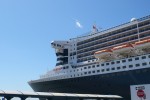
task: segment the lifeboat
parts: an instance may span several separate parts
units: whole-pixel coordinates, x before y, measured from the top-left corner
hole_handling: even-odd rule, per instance
[[[129,43],[127,44],[122,45],[112,48],[113,53],[117,55],[125,56],[129,56],[130,54],[130,57],[133,53],[134,55],[134,46],[133,48],[132,44]]]
[[[94,56],[97,58],[102,59],[106,59],[112,56],[112,50],[110,49],[104,49],[106,50],[101,50],[94,53]]]
[[[142,41],[135,42],[134,47],[137,49],[143,49],[150,48],[150,39],[146,39],[144,40],[140,40]]]
[[[57,72],[61,70],[62,68],[63,67],[59,67],[52,70],[55,72]]]

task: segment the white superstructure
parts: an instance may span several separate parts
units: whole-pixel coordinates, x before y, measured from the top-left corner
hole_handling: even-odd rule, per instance
[[[51,44],[53,48],[54,48],[56,52],[57,60],[56,67],[51,71],[49,71],[45,74],[40,76],[41,81],[42,80],[55,80],[71,78],[88,76],[93,75],[97,75],[111,73],[141,69],[150,67],[150,49],[149,51],[150,43],[150,16],[148,16],[138,19],[133,18],[130,22],[99,32],[94,26],[94,33],[93,31],[89,34],[88,35],[70,39],[71,40],[65,41],[52,41]]]

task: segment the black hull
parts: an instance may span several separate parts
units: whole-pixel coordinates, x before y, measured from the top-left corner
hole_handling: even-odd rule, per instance
[[[30,81],[29,84],[33,89],[34,91],[43,92],[50,92],[67,93],[75,93],[92,94],[102,94],[109,95],[107,94],[119,95],[123,97],[124,97],[125,100],[130,100],[130,85],[146,84],[150,84],[150,68],[144,68],[146,69],[141,69],[129,71],[120,72],[108,74],[98,75],[89,76],[77,78],[64,79],[60,80],[49,81],[39,82]]]

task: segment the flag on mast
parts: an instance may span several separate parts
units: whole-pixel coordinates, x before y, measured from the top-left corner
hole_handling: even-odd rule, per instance
[[[93,32],[98,32],[98,30],[95,24],[93,26]]]

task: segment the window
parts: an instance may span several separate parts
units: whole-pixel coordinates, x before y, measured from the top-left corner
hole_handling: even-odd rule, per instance
[[[92,73],[95,73],[95,71],[92,71]]]
[[[92,68],[90,67],[92,66],[88,66],[88,69]]]
[[[87,67],[84,67],[84,69],[87,69]]]
[[[91,71],[89,71],[88,74],[91,74]]]
[[[118,71],[120,68],[121,67],[117,67]]]
[[[70,68],[68,67],[70,66],[66,66],[66,69]]]
[[[109,71],[111,69],[107,68],[106,71]]]
[[[136,57],[135,60],[139,60],[139,57]]]
[[[142,56],[142,59],[146,59],[146,56]]]
[[[84,72],[84,74],[87,74],[87,72]]]
[[[150,54],[148,57],[150,58]]]
[[[127,61],[126,60],[122,60],[123,63]]]
[[[128,61],[132,61],[131,57],[129,60],[128,58]]]
[[[96,66],[99,67],[99,65]]]
[[[114,66],[112,69],[111,67],[111,70],[115,70]]]
[[[136,67],[139,67],[141,65],[139,64],[135,64]]]
[[[92,68],[95,68],[95,65],[93,65]]]
[[[104,64],[101,64],[101,66],[104,66]]]
[[[144,66],[146,66],[148,64],[145,62],[141,64]]]
[[[109,63],[106,63],[106,65],[109,65]]]
[[[100,70],[97,70],[97,72],[100,72]]]
[[[111,64],[115,64],[115,62],[111,62]]]
[[[127,66],[122,66],[123,69],[127,68],[125,67]]]
[[[133,66],[134,65],[129,65],[129,68],[132,68]]]
[[[104,69],[100,70],[103,72],[104,72]]]
[[[120,63],[120,61],[115,62],[118,63]]]

